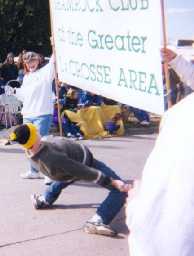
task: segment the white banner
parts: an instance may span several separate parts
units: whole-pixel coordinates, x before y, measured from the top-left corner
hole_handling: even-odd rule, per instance
[[[160,47],[161,45],[161,13],[160,0],[50,0],[51,4],[51,13],[53,21],[53,30],[55,42],[57,65],[59,80],[69,84],[115,100],[119,102],[155,113],[160,114],[164,113],[164,100],[161,67]]]

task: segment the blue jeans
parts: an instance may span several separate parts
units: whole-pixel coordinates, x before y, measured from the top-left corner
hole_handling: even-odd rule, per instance
[[[109,193],[105,200],[101,203],[97,210],[97,214],[102,218],[104,224],[109,224],[114,218],[118,213],[125,203],[127,197],[127,193],[121,192],[116,189],[112,188],[111,188]],[[51,183],[51,184],[46,190],[44,194],[44,197],[47,203],[51,204],[55,202],[64,188],[65,188],[73,182],[65,182],[55,181]],[[110,168],[102,162],[98,160],[94,159],[93,162],[92,167],[99,170],[106,175],[113,178],[114,179],[120,179],[120,177],[116,175],[116,173]]]
[[[24,118],[23,121],[24,125],[26,123],[33,123],[37,128],[41,136],[45,136],[49,134],[49,130],[51,125],[52,119],[52,115],[44,115],[40,116],[32,118]],[[30,162],[30,172],[35,173],[33,172],[38,172],[31,164]]]

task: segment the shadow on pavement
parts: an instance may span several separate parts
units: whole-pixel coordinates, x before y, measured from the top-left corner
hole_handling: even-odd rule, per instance
[[[15,148],[17,149],[11,148],[6,148],[8,147],[4,148],[0,148],[0,153],[6,153],[17,154],[24,153],[24,150],[23,149]]]
[[[125,212],[126,210],[124,206],[119,213],[112,222],[111,225],[118,233],[123,233],[121,234],[127,235],[129,234],[129,230],[126,224],[126,212]]]
[[[145,140],[154,141],[157,139],[154,137],[150,137],[138,135],[132,135],[129,137],[141,140]]]
[[[53,205],[48,209],[65,209],[63,210],[68,209],[84,209],[95,208],[99,207],[99,204],[97,203],[92,203],[88,204],[73,204],[69,205],[57,204]]]

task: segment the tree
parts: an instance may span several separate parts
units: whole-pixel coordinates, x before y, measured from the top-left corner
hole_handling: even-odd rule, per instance
[[[43,53],[44,55],[48,55],[51,49],[50,46],[50,22],[49,5],[49,1],[47,0],[0,0],[0,39],[0,58],[3,59],[8,52],[13,51],[16,55],[24,49],[36,51]]]

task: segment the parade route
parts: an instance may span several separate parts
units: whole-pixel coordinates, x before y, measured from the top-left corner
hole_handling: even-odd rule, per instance
[[[83,232],[82,228],[86,220],[91,217],[99,203],[103,200],[107,191],[99,187],[95,187],[91,184],[79,182],[71,186],[64,191],[52,209],[46,210],[34,210],[30,200],[31,193],[41,193],[44,189],[43,179],[37,180],[22,180],[19,175],[26,170],[28,165],[22,149],[16,145],[0,146],[1,175],[0,186],[1,207],[0,230],[0,255],[3,256],[29,256],[33,255],[42,256],[60,256],[64,255],[68,256],[72,255],[83,256],[107,256],[112,254],[112,251],[116,255],[128,256],[127,233],[127,229],[124,223],[124,211],[120,214],[114,223],[115,228],[123,233],[121,239],[116,239],[93,235],[89,235]],[[88,145],[98,158],[103,160],[112,167],[126,180],[136,177],[139,177],[146,158],[152,147],[155,139],[155,135],[136,135],[129,137],[120,137],[109,139],[90,141],[83,141]]]

